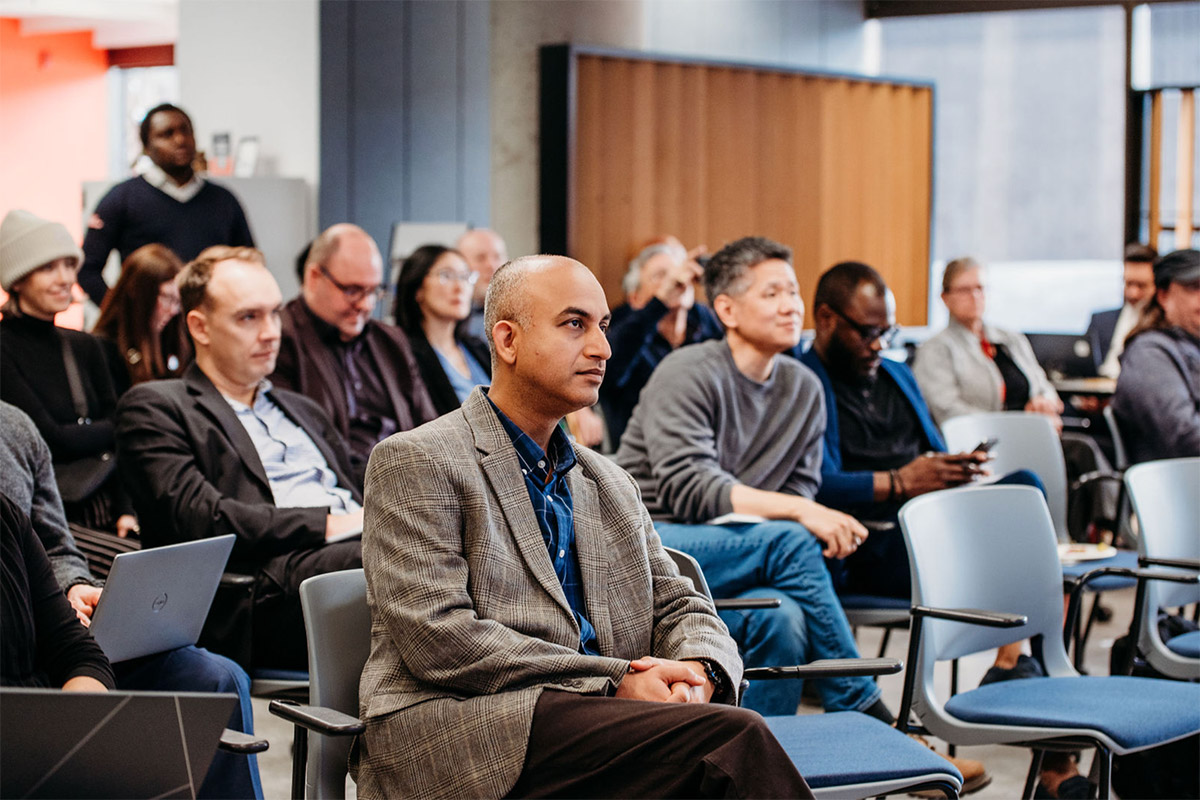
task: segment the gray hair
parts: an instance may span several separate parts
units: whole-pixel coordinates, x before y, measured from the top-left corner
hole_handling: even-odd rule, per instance
[[[680,261],[686,259],[688,253],[680,246],[664,243],[657,243],[644,248],[630,261],[627,271],[622,280],[622,288],[627,296],[635,292],[640,284],[642,268],[654,257],[661,254],[670,254]]]
[[[497,269],[492,277],[485,296],[484,313],[485,334],[494,365],[496,350],[492,332],[494,327],[499,321],[506,320],[514,321],[523,326],[528,326],[530,322],[530,312],[525,287],[528,277],[543,256],[522,256],[507,262]]]
[[[704,283],[707,296],[711,304],[721,293],[733,297],[745,291],[750,285],[747,275],[750,269],[765,261],[778,259],[791,264],[793,254],[790,247],[764,237],[744,237],[728,244],[711,257],[704,271]]]

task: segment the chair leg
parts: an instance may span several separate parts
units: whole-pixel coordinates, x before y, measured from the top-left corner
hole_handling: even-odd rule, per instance
[[[1101,607],[1101,593],[1097,592],[1094,597],[1092,606],[1087,616],[1086,624],[1082,624],[1082,615],[1076,616],[1076,627],[1074,635],[1074,668],[1081,674],[1088,674],[1083,666],[1087,641],[1094,624],[1099,615]]]
[[[883,658],[889,643],[892,628],[888,627],[884,627],[877,658]]]
[[[1044,750],[1034,749],[1032,753],[1031,765],[1027,777],[1022,796],[1025,800],[1032,800],[1038,782],[1038,778],[1041,768],[1045,752]]]
[[[1096,749],[1096,758],[1099,762],[1098,771],[1098,777],[1099,787],[1098,796],[1099,800],[1109,800],[1111,793],[1111,780],[1112,754],[1107,748],[1099,746]]]
[[[951,660],[950,691],[951,696],[958,694],[959,663],[958,659]],[[957,746],[953,743],[948,743],[948,753],[950,757],[956,757],[957,751]]]
[[[308,731],[299,724],[294,727],[292,775],[291,784],[291,799],[296,800],[303,800],[305,796],[305,783],[307,759],[307,741]]]

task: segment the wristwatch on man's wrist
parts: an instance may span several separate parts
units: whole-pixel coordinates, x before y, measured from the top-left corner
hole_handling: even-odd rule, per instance
[[[729,682],[721,668],[717,666],[716,662],[706,658],[693,659],[704,666],[705,676],[714,685],[713,699],[722,699],[726,697],[730,688]]]

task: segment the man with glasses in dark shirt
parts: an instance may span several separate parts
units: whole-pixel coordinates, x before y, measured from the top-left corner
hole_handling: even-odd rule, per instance
[[[382,259],[374,240],[360,227],[342,222],[327,229],[311,245],[303,271],[301,294],[283,308],[281,347],[272,384],[307,395],[327,410],[349,447],[356,484],[361,488],[369,455],[375,444],[393,433],[415,427],[437,416],[415,361],[409,341],[401,329],[372,319],[373,308],[384,293]]]
[[[840,592],[909,597],[910,579],[906,549],[896,521],[899,507],[910,498],[933,491],[968,484],[985,473],[986,452],[950,453],[908,366],[881,356],[900,331],[894,320],[894,299],[880,274],[868,265],[843,261],[828,270],[820,277],[814,297],[815,340],[800,360],[817,374],[824,390],[827,417],[818,501],[874,523],[872,535],[847,559],[828,562]],[[1037,479],[1026,471],[1019,471],[1000,480],[1036,485]]]

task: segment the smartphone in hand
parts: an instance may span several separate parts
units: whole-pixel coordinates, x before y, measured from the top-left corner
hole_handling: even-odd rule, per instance
[[[978,453],[988,453],[995,447],[999,440],[995,437],[992,437],[980,442],[972,451]]]

